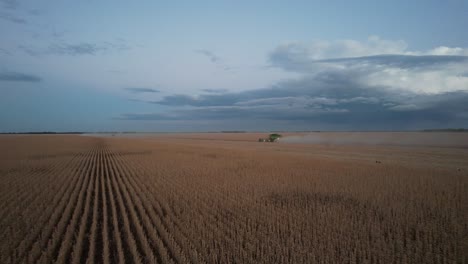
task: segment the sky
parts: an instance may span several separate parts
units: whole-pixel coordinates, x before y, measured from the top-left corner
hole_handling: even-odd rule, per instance
[[[53,131],[81,131],[98,132],[109,131],[174,132],[238,130],[259,131],[351,130],[355,131],[406,130],[449,128],[468,128],[468,0],[355,1],[177,1],[53,0],[46,1],[0,0],[0,132]]]

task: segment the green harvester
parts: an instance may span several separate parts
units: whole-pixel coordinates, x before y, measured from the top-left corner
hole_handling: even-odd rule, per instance
[[[268,138],[259,138],[258,142],[275,142],[279,140],[282,136],[281,134],[273,133],[274,134],[270,134]]]

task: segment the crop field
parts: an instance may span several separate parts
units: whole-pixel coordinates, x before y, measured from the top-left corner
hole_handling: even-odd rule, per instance
[[[468,263],[468,148],[450,145],[416,146],[340,144],[302,143],[293,142],[257,143],[258,134],[171,135],[136,137],[131,138],[64,135],[0,135],[0,263],[391,263]]]

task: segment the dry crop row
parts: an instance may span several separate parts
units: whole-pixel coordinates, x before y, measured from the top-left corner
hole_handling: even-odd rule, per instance
[[[12,193],[2,192],[3,209],[1,213],[5,215],[1,222],[3,241],[9,243],[1,243],[0,263],[131,263],[153,263],[188,262],[179,246],[173,245],[169,248],[171,241],[167,236],[168,230],[157,229],[157,223],[161,221],[155,213],[152,204],[142,201],[140,195],[134,188],[142,188],[143,183],[134,181],[131,185],[128,179],[130,169],[112,153],[107,148],[102,140],[96,140],[94,148],[64,160],[49,160],[52,164],[48,173],[30,173],[26,175],[2,175],[2,190],[11,187]],[[167,237],[159,235],[163,232]],[[31,186],[30,181],[36,184]]]

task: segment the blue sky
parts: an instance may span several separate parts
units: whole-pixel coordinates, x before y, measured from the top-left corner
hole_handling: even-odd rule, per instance
[[[125,1],[42,1],[0,0],[0,132],[19,131],[208,131],[233,130],[403,130],[468,126],[468,0],[431,1],[284,1],[139,1],[136,5]]]

